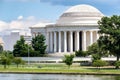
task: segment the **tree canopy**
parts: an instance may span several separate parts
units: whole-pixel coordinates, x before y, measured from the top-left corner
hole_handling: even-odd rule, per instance
[[[6,69],[7,65],[10,65],[12,61],[13,57],[14,59],[13,53],[12,55],[10,51],[2,51],[0,54],[0,64],[4,65],[4,69],[5,67]]]
[[[15,57],[14,59],[14,63],[17,65],[17,69],[19,65],[20,64],[22,63],[22,59],[19,57]]]
[[[41,54],[45,54],[45,49],[46,51],[47,45],[45,44],[45,40],[46,40],[44,35],[37,35],[36,37],[32,38],[32,46],[34,50],[39,52]]]
[[[114,15],[110,17],[104,17],[98,22],[99,26],[99,30],[100,28],[99,32],[101,35],[101,36],[98,41],[98,43],[102,49],[107,50],[105,51],[109,51],[109,53],[114,54],[112,55],[117,56],[117,61],[119,61],[120,53],[120,16]],[[116,66],[116,68],[119,68],[119,66]]]
[[[14,56],[20,57],[21,55],[22,54],[26,51],[28,50],[28,45],[26,44],[25,43],[24,37],[22,36],[21,35],[20,40],[18,40],[14,46],[14,48],[13,52]]]
[[[31,44],[27,44],[25,41],[24,37],[22,36],[21,35],[20,40],[18,40],[14,46],[14,48],[13,53],[15,57],[27,57],[29,52],[29,56],[32,57],[44,56],[47,45],[45,45],[45,40],[46,40],[44,36],[42,35],[37,35],[37,36],[32,38]]]

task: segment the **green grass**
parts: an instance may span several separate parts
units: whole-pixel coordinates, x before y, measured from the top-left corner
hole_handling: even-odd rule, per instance
[[[31,66],[26,65],[22,66],[20,65],[18,69],[16,66],[17,65],[11,65],[5,69],[4,69],[3,65],[0,65],[0,72],[9,72],[13,73],[11,72],[20,73],[63,73],[70,74],[68,73],[73,74],[119,74],[120,76],[120,69],[114,69],[114,67],[110,68],[109,67],[105,68],[101,68],[100,70],[94,67],[88,66],[90,67],[80,66],[78,65],[80,64],[73,64],[70,68],[70,69],[64,64],[54,64],[48,63],[50,64],[39,64],[29,65]]]

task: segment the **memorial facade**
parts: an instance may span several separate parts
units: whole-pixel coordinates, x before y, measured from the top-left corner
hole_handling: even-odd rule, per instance
[[[83,4],[81,5],[77,5],[70,8],[63,13],[56,22],[57,23],[41,23],[34,25],[31,27],[30,27],[33,38],[34,37],[37,35],[43,34],[46,38],[47,50],[48,53],[62,53],[73,52],[77,50],[83,50],[83,51],[87,50],[87,47],[94,43],[99,37],[98,30],[98,24],[97,22],[104,16],[99,10],[92,6]]]

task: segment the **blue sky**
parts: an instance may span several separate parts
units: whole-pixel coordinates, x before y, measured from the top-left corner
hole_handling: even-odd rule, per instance
[[[120,4],[119,6],[120,0],[0,0],[0,31],[10,28],[10,29],[19,28],[27,28],[41,21],[46,21],[55,22],[63,12],[72,6],[82,4],[88,4],[93,6],[100,10],[103,14],[107,16],[116,15],[120,15]]]
[[[65,10],[66,6],[62,6],[52,5],[50,3],[46,3],[42,2],[39,0],[4,0],[0,1],[0,20],[10,21],[15,19],[19,16],[25,16],[23,17],[33,16],[41,20],[49,20],[54,21],[56,18],[57,17]]]
[[[71,6],[77,5],[80,4],[88,4],[93,6],[99,9],[103,14],[107,15],[111,15],[115,14],[119,15],[120,13],[120,4],[119,6],[120,0],[0,0],[0,20],[6,21],[10,21],[14,20],[19,16],[27,17],[29,16],[33,16],[38,19],[41,20],[47,20],[54,21],[67,9]]]

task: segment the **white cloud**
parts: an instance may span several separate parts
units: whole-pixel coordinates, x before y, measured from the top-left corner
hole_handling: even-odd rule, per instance
[[[19,16],[18,19],[18,20],[22,20],[23,18],[23,16]]]
[[[7,23],[8,22],[2,21],[0,21],[0,33],[4,33],[4,31],[8,30],[6,31],[17,30],[26,31],[26,32],[30,31],[29,28],[30,27],[33,25],[37,24],[39,21],[40,20],[37,20],[34,16],[30,16],[26,18],[25,18],[22,16],[18,16],[18,18],[17,19]]]
[[[32,20],[32,21],[37,19],[33,16],[30,16],[25,19],[29,21],[30,20]]]
[[[2,31],[9,28],[8,25],[9,24],[3,21],[0,21],[0,31]]]
[[[30,16],[26,18],[22,17],[24,16],[19,16],[18,19],[10,22],[9,25],[11,29],[29,29],[29,27],[30,27],[38,22],[38,21],[34,16]]]
[[[23,27],[23,21],[13,21],[9,23],[9,27],[12,29],[21,29],[25,27],[24,25]]]

